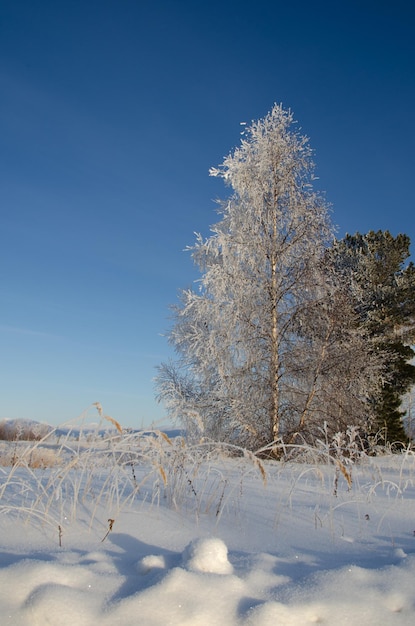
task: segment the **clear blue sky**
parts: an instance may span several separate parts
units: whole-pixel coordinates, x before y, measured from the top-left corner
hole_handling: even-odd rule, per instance
[[[408,0],[269,1],[49,0],[1,0],[0,13],[0,417],[29,418],[56,424],[75,417],[93,402],[100,401],[105,411],[126,426],[142,426],[163,418],[163,408],[154,401],[155,366],[172,355],[163,334],[169,326],[169,305],[176,302],[178,290],[190,286],[197,276],[189,255],[182,250],[194,242],[194,230],[209,235],[209,226],[216,221],[214,199],[228,194],[220,181],[208,177],[209,167],[218,165],[240,139],[240,123],[263,117],[276,101],[291,109],[314,149],[320,185],[333,205],[333,221],[339,226],[338,235],[380,229],[408,233],[415,247],[414,189],[415,165],[415,8]]]

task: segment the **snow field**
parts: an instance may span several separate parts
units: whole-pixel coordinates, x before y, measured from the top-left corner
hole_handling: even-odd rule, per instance
[[[213,451],[205,454],[163,436],[140,440],[116,438],[89,446],[65,442],[59,456],[65,460],[59,465],[44,469],[24,465],[0,468],[0,606],[1,624],[70,626],[134,626],[263,626],[320,624],[413,625],[415,617],[415,522],[415,456],[411,453],[362,458],[358,463],[345,465],[350,481],[330,462],[287,462],[264,461],[261,467],[248,456],[237,458]]]
[[[132,626],[136,624],[154,626],[162,624],[204,626],[219,624],[234,626],[274,626],[278,624],[292,624],[296,626],[315,623],[334,624],[412,624],[415,613],[413,586],[415,571],[415,556],[396,559],[396,564],[378,569],[368,569],[353,565],[330,571],[317,572],[306,578],[296,576],[302,565],[301,557],[295,560],[286,559],[280,562],[277,556],[264,553],[247,558],[242,569],[235,553],[236,572],[223,573],[225,544],[218,538],[197,539],[181,553],[171,554],[167,560],[161,555],[147,555],[136,562],[132,555],[114,555],[114,548],[118,543],[116,535],[114,546],[110,543],[100,552],[70,551],[45,553],[42,561],[38,555],[20,559],[0,571],[0,606],[3,623],[19,626],[42,625],[66,626],[72,624],[91,626],[96,623]],[[292,574],[278,574],[279,569]]]

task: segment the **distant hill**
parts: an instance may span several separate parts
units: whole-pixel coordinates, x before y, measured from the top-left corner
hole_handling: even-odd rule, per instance
[[[23,440],[38,440],[44,437],[50,432],[54,431],[56,437],[63,437],[78,438],[81,433],[83,437],[93,433],[100,437],[104,437],[115,428],[111,426],[105,429],[91,423],[84,427],[76,426],[66,426],[66,425],[55,427],[34,420],[24,419],[13,419],[5,418],[0,421],[0,440],[10,441]],[[154,429],[164,432],[168,437],[172,439],[176,437],[185,435],[184,431],[166,426]],[[152,427],[148,429],[126,429],[126,433],[152,432]]]
[[[52,427],[47,424],[41,423],[33,420],[23,419],[10,419],[6,418],[1,420],[0,421],[0,440],[12,441],[19,440],[36,440],[40,439],[46,435],[52,430]]]

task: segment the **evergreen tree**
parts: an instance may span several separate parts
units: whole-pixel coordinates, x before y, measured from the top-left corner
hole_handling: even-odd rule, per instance
[[[275,105],[266,117],[247,128],[240,145],[210,174],[222,178],[233,190],[232,196],[219,204],[220,221],[212,227],[212,235],[204,241],[200,236],[190,251],[202,274],[198,291],[189,290],[182,292],[180,304],[174,308],[174,325],[168,337],[179,356],[177,363],[161,364],[157,383],[160,399],[164,401],[170,416],[181,421],[190,435],[204,436],[257,449],[281,437],[293,442],[297,434],[311,440],[326,420],[334,430],[363,419],[367,412],[367,383],[373,371],[363,348],[364,337],[354,322],[355,313],[343,296],[343,287],[336,285],[324,262],[326,248],[333,237],[326,202],[313,189],[313,166],[308,139],[294,131],[292,114]]]
[[[409,256],[410,237],[403,234],[393,237],[389,231],[371,231],[365,235],[358,234],[348,235],[342,240],[335,243],[333,250],[336,261],[337,271],[347,278],[351,297],[358,316],[359,324],[366,329],[370,340],[368,350],[383,350],[388,354],[383,370],[383,384],[379,395],[373,398],[376,419],[373,428],[384,429],[386,439],[391,442],[407,440],[402,421],[404,413],[401,409],[402,399],[415,383],[415,366],[410,363],[415,353],[411,347],[415,341],[415,268],[413,264],[404,265]]]

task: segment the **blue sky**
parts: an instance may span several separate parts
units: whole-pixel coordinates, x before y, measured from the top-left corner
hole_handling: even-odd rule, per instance
[[[154,399],[155,366],[172,355],[163,334],[169,327],[169,306],[176,302],[179,289],[189,287],[198,276],[184,248],[194,242],[194,231],[209,235],[209,226],[216,221],[214,198],[228,195],[221,182],[208,176],[209,167],[218,165],[240,139],[240,123],[263,117],[276,101],[291,109],[314,149],[319,185],[333,206],[333,220],[338,226],[338,235],[380,229],[408,233],[415,247],[414,190],[415,150],[415,9],[409,1],[244,1],[75,0],[1,0],[0,17],[0,417],[27,418],[57,424],[80,415],[92,402],[100,401],[105,411],[126,426],[140,426],[164,419],[163,409]]]

